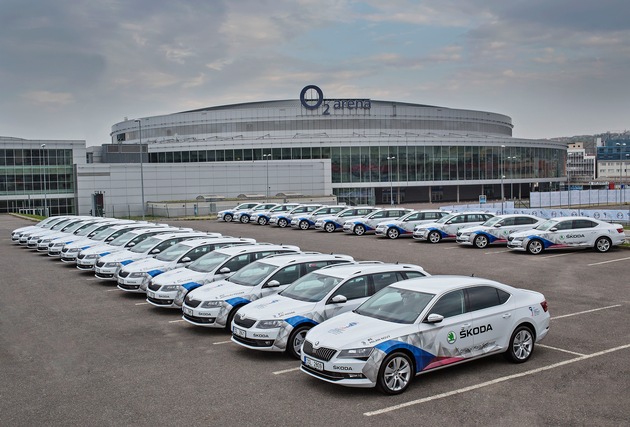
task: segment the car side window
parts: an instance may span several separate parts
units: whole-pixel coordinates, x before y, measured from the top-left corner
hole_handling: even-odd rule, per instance
[[[299,273],[300,271],[300,266],[296,264],[282,268],[282,269],[274,274],[269,280],[276,280],[282,285],[288,284],[292,283],[300,277]]]
[[[221,268],[225,267],[229,268],[231,272],[237,271],[246,265],[250,263],[250,254],[242,254],[237,256],[236,256],[226,262]]]
[[[587,228],[592,228],[598,225],[594,222],[589,220],[585,220],[579,219],[581,220],[573,220],[573,227],[574,229]]]
[[[420,220],[421,216],[421,214],[420,213],[416,213],[414,214],[409,216],[405,221],[405,222],[409,221],[413,221]]]
[[[467,290],[469,301],[471,311],[480,310],[502,304],[501,300],[500,300],[498,291],[496,288],[488,286],[478,286],[470,288]]]
[[[198,247],[193,249],[186,254],[186,257],[190,258],[192,262],[193,261],[197,259],[201,256],[214,250],[214,245],[203,245],[205,246]]]
[[[558,223],[555,227],[558,230],[568,230],[573,228],[573,221],[571,220],[567,220],[569,221],[562,221]]]
[[[516,217],[510,217],[509,218],[505,218],[499,222],[503,226],[511,226],[516,225]]]
[[[306,274],[324,267],[330,264],[330,262],[326,261],[317,261],[313,262],[309,262],[302,265],[304,265],[305,274]]]
[[[376,219],[379,218],[384,218],[388,216],[388,211],[380,211],[376,213],[370,218]]]
[[[274,254],[279,253],[276,251],[263,251],[259,252],[256,252],[252,254],[252,261],[258,260]]]
[[[184,239],[173,239],[171,240],[165,241],[156,246],[151,252],[152,252],[156,249],[157,249],[161,252],[162,252],[172,246],[179,242],[179,241]]]
[[[466,216],[464,215],[460,215],[452,218],[449,222],[452,224],[454,224],[463,223]]]
[[[429,312],[431,314],[438,314],[444,316],[445,318],[459,315],[466,312],[465,305],[465,298],[463,290],[455,290],[441,297],[432,308]]]
[[[515,225],[527,225],[536,223],[537,221],[536,219],[528,217],[518,217],[517,216]]]
[[[367,276],[361,276],[349,280],[338,288],[333,294],[331,298],[335,297],[337,295],[343,295],[349,300],[360,298],[364,298],[369,296],[368,285],[368,280]]]
[[[397,272],[385,272],[383,273],[376,273],[371,275],[374,286],[374,292],[377,292],[387,286],[398,281],[403,280]]]

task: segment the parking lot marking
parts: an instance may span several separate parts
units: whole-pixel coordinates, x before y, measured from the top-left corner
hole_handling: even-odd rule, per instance
[[[150,303],[146,302],[140,302],[142,303],[138,303],[134,304],[137,306],[142,305],[147,305]]]
[[[447,250],[458,249],[459,247],[460,246],[456,246],[452,247],[442,248],[443,250]]]
[[[605,261],[590,264],[586,264],[589,266],[593,266],[610,263],[617,262],[621,261],[630,260],[630,257],[626,257],[626,258],[617,259]]]
[[[175,323],[184,322],[184,320],[182,319],[177,320],[170,321],[167,323]]]
[[[276,371],[272,373],[275,375],[277,375],[292,372],[299,371],[300,369],[300,367],[296,367],[298,368],[284,369],[286,370]]]
[[[567,317],[594,312],[607,309],[619,307],[622,305],[620,304],[616,304],[618,305],[615,305],[604,307],[588,310],[569,314],[551,317],[552,320],[559,319]]]
[[[537,344],[537,346],[554,350],[564,352],[575,355],[580,356],[585,356],[585,354],[574,352],[567,350],[554,347],[546,345],[541,344]]]
[[[107,292],[119,291],[121,289],[117,288],[113,288],[115,289],[109,289],[105,291]]]
[[[87,278],[84,280],[89,281],[95,281],[99,279],[95,278]]]
[[[225,341],[217,342],[213,343],[213,345],[218,345],[227,344],[232,342],[230,339],[229,341]]]
[[[489,252],[485,252],[484,255],[491,254],[504,253],[508,252],[512,252],[512,250],[507,249],[509,250],[493,251]]]
[[[389,407],[374,411],[364,413],[363,416],[372,416],[379,415],[407,407],[460,394],[485,387],[518,378],[553,369],[577,362],[604,355],[613,352],[630,348],[630,344],[621,346],[567,360],[550,365],[511,375],[502,377],[478,384],[439,394]]]

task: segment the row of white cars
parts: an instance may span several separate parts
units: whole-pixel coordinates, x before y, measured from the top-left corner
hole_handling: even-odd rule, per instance
[[[504,244],[510,249],[537,255],[545,250],[578,247],[594,248],[597,252],[607,252],[614,246],[624,244],[625,234],[622,226],[587,217],[558,217],[547,220],[526,214],[495,215],[487,212],[468,212],[452,213],[440,210],[415,210],[400,208],[379,208],[368,206],[359,207],[288,204],[258,204],[246,203],[229,210],[219,212],[218,220],[248,222],[264,225],[277,225],[282,228],[289,227],[305,230],[312,228],[329,232],[340,230],[358,236],[369,234],[395,239],[405,236],[411,236],[417,240],[438,244],[441,240],[453,240],[462,245],[468,245],[483,249],[489,245]]]
[[[146,294],[146,300],[157,308],[181,310],[184,321],[199,327],[221,328],[231,332],[233,342],[252,351],[285,352],[300,359],[300,369],[308,375],[332,383],[355,387],[376,387],[386,394],[398,394],[406,390],[416,375],[498,353],[517,363],[525,362],[531,357],[535,344],[549,333],[550,316],[545,298],[542,294],[475,277],[449,276],[432,276],[418,265],[384,263],[377,261],[358,262],[348,255],[305,252],[296,246],[256,243],[253,239],[229,237],[186,229],[176,229],[163,224],[85,217],[56,217],[47,219],[34,226],[13,230],[12,241],[66,262],[74,262],[79,270],[93,271],[96,277],[116,284],[122,291]]]

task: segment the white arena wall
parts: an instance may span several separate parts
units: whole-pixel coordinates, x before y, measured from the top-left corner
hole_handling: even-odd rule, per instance
[[[332,195],[330,158],[315,160],[297,160],[237,162],[143,164],[144,186],[144,202],[192,200],[201,195],[214,195],[235,198],[240,194],[254,194],[265,195],[268,181],[270,197],[279,193],[297,193],[316,196]],[[141,198],[141,164],[95,164],[77,165],[78,197],[78,214],[87,216],[92,208],[92,195],[97,192],[104,192],[105,216],[138,216],[142,215]]]

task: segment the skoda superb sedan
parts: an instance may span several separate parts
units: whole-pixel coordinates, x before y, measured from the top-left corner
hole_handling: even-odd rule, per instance
[[[265,211],[252,214],[249,222],[254,224],[263,225],[267,225],[271,216],[278,214],[290,211],[300,205],[297,203],[287,203],[285,204],[278,205],[270,209]]]
[[[343,231],[346,233],[352,233],[358,236],[374,233],[377,225],[384,221],[388,221],[394,220],[408,214],[412,210],[397,208],[386,208],[375,211],[361,218],[347,220],[343,226]]]
[[[506,244],[510,235],[515,232],[527,230],[534,228],[546,220],[531,215],[521,214],[511,214],[507,215],[501,215],[491,218],[482,224],[477,226],[463,228],[457,231],[456,243],[463,245],[470,245],[482,249],[491,244]]]
[[[545,221],[533,229],[514,233],[508,238],[508,248],[520,251],[526,251],[531,254],[536,255],[548,249],[577,248],[592,248],[599,252],[608,252],[613,246],[622,245],[626,239],[622,225],[609,223],[588,217],[559,217]]]
[[[444,239],[452,239],[456,238],[457,231],[463,228],[481,224],[496,215],[490,213],[478,212],[465,212],[461,213],[454,213],[440,219],[433,223],[429,223],[418,225],[414,228],[413,239],[425,241],[432,243],[437,243]]]
[[[290,224],[292,228],[298,228],[302,230],[306,230],[313,227],[318,218],[326,216],[332,216],[348,208],[347,206],[343,205],[335,205],[333,206],[323,206],[315,210],[308,214],[293,215]]]
[[[253,203],[242,203],[233,208],[224,210],[218,212],[217,216],[217,220],[219,221],[232,222],[234,218],[235,214],[239,213],[243,211],[246,211],[258,205],[258,203]]]
[[[273,208],[280,204],[274,203],[261,203],[263,204],[258,204],[252,208],[247,210],[241,210],[234,213],[233,220],[244,224],[249,223],[251,216],[260,213],[268,211]]]
[[[411,236],[416,225],[434,222],[450,214],[450,212],[438,210],[424,210],[420,211],[413,211],[398,219],[384,221],[378,224],[375,230],[375,236],[386,236],[391,239],[396,239],[401,236]]]
[[[300,348],[308,331],[314,326],[333,317],[356,308],[376,292],[392,283],[411,278],[429,276],[420,266],[403,264],[386,264],[378,262],[364,262],[326,267],[311,273],[299,279],[277,295],[265,297],[251,303],[239,310],[232,323],[232,341],[245,347],[256,350],[281,352],[285,351],[296,358],[300,358]]]
[[[283,212],[277,213],[271,216],[269,220],[269,225],[276,225],[281,228],[285,228],[290,225],[293,217],[296,216],[307,215],[321,207],[321,204],[310,204],[308,205],[300,205],[288,212]]]
[[[333,216],[320,217],[315,223],[314,229],[319,230],[323,230],[330,233],[343,228],[344,223],[348,220],[359,218],[367,215],[379,209],[375,207],[352,207],[344,210]]]
[[[434,276],[428,278],[408,280],[391,285],[377,293],[354,311],[336,317],[312,328],[306,336],[302,349],[301,370],[309,375],[328,382],[353,387],[375,387],[387,394],[399,394],[407,389],[414,376],[452,365],[503,352],[508,360],[517,363],[526,362],[532,355],[535,343],[545,338],[549,331],[550,316],[545,298],[542,294],[475,277],[447,276]]]
[[[297,254],[283,254],[270,256],[247,265],[230,277],[193,290],[186,296],[183,307],[183,319],[194,325],[217,328],[225,328],[230,331],[232,320],[237,311],[251,302],[264,297],[276,294],[304,275],[328,265],[351,262],[354,258],[344,255],[309,253],[299,253]]]

